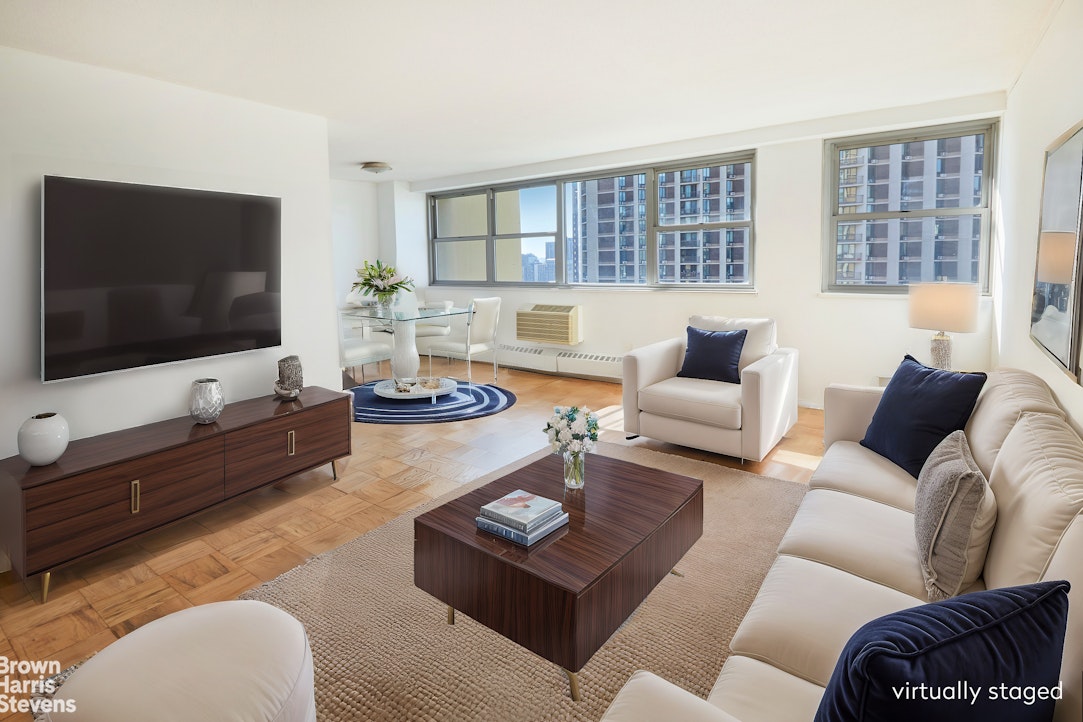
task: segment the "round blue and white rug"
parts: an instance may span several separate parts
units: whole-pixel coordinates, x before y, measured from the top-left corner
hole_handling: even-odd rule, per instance
[[[387,399],[376,395],[372,388],[379,382],[374,381],[349,389],[353,395],[354,421],[367,423],[404,424],[449,422],[476,418],[498,413],[514,405],[516,397],[512,392],[493,385],[475,384],[459,381],[456,390],[443,396],[438,396],[434,405],[430,397],[416,399]]]

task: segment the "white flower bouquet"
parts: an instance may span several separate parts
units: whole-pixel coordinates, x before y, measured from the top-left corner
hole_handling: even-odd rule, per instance
[[[550,445],[554,453],[562,453],[564,457],[565,485],[572,489],[582,488],[584,484],[584,466],[585,454],[593,449],[598,439],[598,418],[589,408],[580,408],[576,406],[564,407],[556,406],[552,417],[545,426]]]
[[[598,439],[598,418],[589,408],[569,407],[556,406],[554,410],[554,415],[547,423],[545,428],[552,450],[556,453],[570,452],[575,454],[591,451]]]
[[[373,265],[364,260],[362,269],[357,269],[358,279],[352,286],[353,291],[361,290],[364,296],[374,295],[380,304],[390,303],[399,291],[413,289],[413,281],[410,277],[399,275],[393,266],[385,265],[378,259]]]

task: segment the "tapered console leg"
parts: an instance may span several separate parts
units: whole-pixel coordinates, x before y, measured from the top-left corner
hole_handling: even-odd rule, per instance
[[[42,604],[46,603],[48,595],[51,578],[51,572],[44,572],[41,578],[41,582]]]
[[[577,673],[562,668],[569,681],[570,695],[572,700],[576,702],[580,701],[581,697],[580,696],[578,677]]]
[[[447,624],[451,625],[455,625],[455,609],[449,605],[447,613]]]

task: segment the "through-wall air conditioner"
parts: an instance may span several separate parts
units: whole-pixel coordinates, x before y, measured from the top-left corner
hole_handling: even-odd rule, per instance
[[[535,304],[516,311],[516,340],[565,345],[574,345],[583,342],[582,323],[582,307],[578,305],[573,306],[544,304]]]

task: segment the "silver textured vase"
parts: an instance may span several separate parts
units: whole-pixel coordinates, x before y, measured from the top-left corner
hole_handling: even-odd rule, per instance
[[[190,415],[197,423],[204,424],[214,423],[223,411],[224,405],[224,398],[220,381],[213,378],[201,378],[192,382],[189,407]]]
[[[277,386],[286,391],[299,391],[303,389],[303,375],[301,362],[297,355],[291,355],[278,360],[279,377]]]

